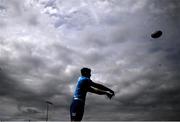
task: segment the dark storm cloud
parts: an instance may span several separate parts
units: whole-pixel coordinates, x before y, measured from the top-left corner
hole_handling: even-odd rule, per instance
[[[4,72],[2,68],[2,71],[0,72],[1,80],[1,97],[6,97],[15,98],[20,100],[21,99],[27,99],[23,97],[27,97],[27,98],[31,96],[32,96],[32,99],[35,94],[32,92],[27,89],[29,88],[26,88],[26,86],[17,81],[12,79],[12,78],[7,75],[8,74]],[[30,97],[29,99],[31,99]]]
[[[11,120],[17,119],[28,118],[28,113],[31,114],[34,119],[40,119],[44,116],[44,112],[46,107],[44,102],[47,100],[52,100],[53,103],[55,98],[55,101],[57,96],[63,99],[63,102],[59,99],[61,104],[59,105],[56,103],[55,105],[60,107],[64,106],[67,110],[67,105],[62,103],[67,103],[70,99],[69,86],[71,78],[69,78],[69,73],[74,76],[78,74],[76,70],[71,71],[67,71],[68,74],[66,74],[62,71],[67,67],[61,67],[57,64],[55,64],[50,60],[45,57],[49,55],[34,55],[35,51],[38,47],[29,43],[25,43],[21,44],[17,42],[8,44],[11,45],[11,50],[14,49],[14,53],[18,54],[18,58],[8,58],[7,55],[5,57],[5,52],[2,48],[1,56],[4,58],[0,60],[2,68],[1,69],[1,88],[0,92],[2,98],[10,98],[14,100],[17,106],[18,112],[13,115],[9,114]],[[56,45],[56,47],[52,45],[52,47],[48,46],[48,54],[54,53],[53,49],[58,52],[55,56],[57,59],[68,63],[68,59],[64,58],[67,57],[65,53],[68,49]],[[33,86],[34,83],[39,83],[37,82],[41,81],[41,83]],[[4,40],[4,47],[8,45]],[[32,108],[36,108],[37,113],[31,111],[36,111]],[[2,119],[8,119],[5,115]],[[43,72],[47,75],[42,75]]]
[[[16,104],[17,109],[17,113],[6,115],[11,117],[2,116],[1,119],[18,120],[22,120],[22,118],[29,118],[29,113],[34,119],[39,120],[44,117],[45,107],[46,109],[45,102],[46,100],[50,100],[54,103],[57,108],[53,110],[61,108],[61,111],[66,111],[69,106],[69,102],[71,99],[71,95],[69,85],[74,82],[77,78],[77,74],[79,75],[78,71],[76,67],[67,66],[63,63],[63,66],[61,62],[66,62],[69,65],[72,61],[69,59],[71,55],[77,56],[73,51],[67,48],[57,44],[57,45],[51,44],[53,45],[48,45],[46,49],[40,49],[35,45],[31,43],[27,43],[25,42],[20,44],[20,40],[16,41],[18,42],[13,42],[9,41],[9,43],[3,40],[3,47],[1,50],[1,56],[4,57],[0,59],[0,63],[2,67],[1,81],[1,92],[2,98],[10,98],[14,100]],[[11,49],[16,54],[17,58],[9,58],[5,53],[4,47],[8,46],[6,45],[10,45]],[[52,54],[57,61],[55,62],[47,57]],[[45,51],[46,53],[39,55],[37,50],[41,52]],[[66,55],[66,52],[69,52],[70,55]],[[64,120],[64,118],[61,119]]]
[[[10,77],[3,71],[1,71],[0,74],[0,80],[1,78],[0,82],[1,86],[0,95],[1,100],[4,98],[9,99],[13,99],[16,104],[14,105],[17,105],[13,107],[15,107],[19,106],[19,108],[23,107],[24,105],[28,105],[29,103],[33,104],[34,101],[36,105],[37,104],[39,104],[37,103],[44,100],[38,96],[40,95],[38,95],[34,93],[24,85],[21,83],[15,80]],[[13,119],[13,117],[14,115],[9,113],[8,117],[1,115],[1,119]],[[8,109],[12,110],[13,113],[14,109],[10,106],[6,106],[8,107],[4,110],[7,111],[6,109],[8,108]],[[3,101],[2,102],[2,104],[6,104]],[[24,113],[23,110],[21,114]],[[38,106],[39,105],[35,106],[38,107]]]
[[[13,99],[16,104],[16,108],[17,107],[19,111],[14,115],[9,114],[10,118],[8,118],[1,116],[2,119],[10,119],[14,120],[15,118],[18,119],[28,118],[28,117],[30,113],[33,117],[34,115],[34,119],[39,119],[43,117],[44,113],[46,108],[45,103],[46,100],[51,100],[51,98],[53,103],[54,96],[64,96],[63,99],[64,102],[62,103],[68,103],[69,100],[70,102],[70,97],[68,89],[68,87],[66,87],[66,85],[61,86],[59,85],[57,80],[50,79],[54,81],[49,81],[49,83],[43,85],[43,88],[41,92],[39,93],[33,91],[24,84],[21,83],[21,82],[13,80],[12,78],[2,71],[0,72],[1,84],[0,97],[2,98]],[[64,108],[69,107],[65,104],[58,105],[57,102],[55,105],[62,108],[64,105]],[[62,99],[60,99],[58,100],[62,102]],[[11,109],[11,108],[12,107],[8,108]],[[35,115],[36,113],[37,115],[37,116]]]
[[[9,89],[15,90],[13,89],[17,88],[13,86],[17,84],[14,82],[12,82],[12,79],[8,78],[2,70],[2,68],[0,72],[1,82],[1,93],[0,91],[1,95],[2,96],[6,96],[6,95],[14,93],[15,92],[13,92],[10,90]],[[6,87],[8,89],[6,92]]]

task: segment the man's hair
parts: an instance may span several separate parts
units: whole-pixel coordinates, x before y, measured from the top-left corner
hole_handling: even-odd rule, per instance
[[[86,75],[91,73],[91,69],[89,68],[83,67],[81,70],[81,74],[82,76],[86,76]]]

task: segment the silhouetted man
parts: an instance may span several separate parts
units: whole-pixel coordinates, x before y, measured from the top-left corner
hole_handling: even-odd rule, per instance
[[[76,88],[74,94],[70,109],[71,122],[72,121],[81,121],[83,116],[85,103],[86,96],[87,92],[95,93],[96,94],[101,95],[105,95],[110,99],[111,99],[113,95],[114,97],[114,91],[100,84],[95,83],[90,79],[91,75],[91,69],[87,68],[82,68],[81,70],[81,74],[82,76],[78,79]]]

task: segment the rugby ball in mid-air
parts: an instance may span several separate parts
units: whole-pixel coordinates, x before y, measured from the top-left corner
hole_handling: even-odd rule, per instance
[[[158,38],[162,36],[162,31],[160,30],[153,32],[151,35],[152,38]]]

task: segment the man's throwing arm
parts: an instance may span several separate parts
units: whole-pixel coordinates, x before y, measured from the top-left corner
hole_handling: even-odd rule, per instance
[[[91,84],[91,86],[100,90],[104,91],[108,91],[113,95],[114,95],[114,91],[108,88],[103,85],[96,83],[92,81]]]
[[[104,95],[108,93],[105,91],[100,90],[93,87],[89,87],[88,91],[92,93],[93,93],[100,95]]]

